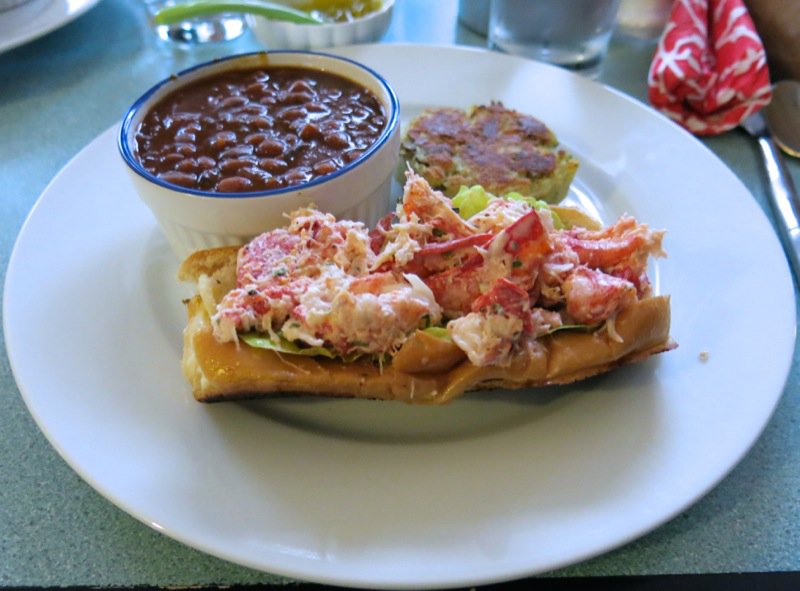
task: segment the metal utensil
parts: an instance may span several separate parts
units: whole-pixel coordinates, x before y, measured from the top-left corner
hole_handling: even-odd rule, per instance
[[[769,191],[770,203],[778,220],[779,233],[788,260],[792,268],[796,281],[800,286],[800,203],[793,181],[780,152],[773,140],[771,129],[762,111],[749,116],[742,123],[742,127],[757,140],[763,156],[769,183]],[[796,125],[800,118],[800,109],[783,111],[779,105],[775,107],[768,107],[770,120],[776,130],[780,127],[783,131],[784,120],[793,120],[793,124],[786,124],[787,129],[790,125]]]
[[[800,81],[794,80],[783,80],[774,85],[772,98],[768,107],[764,112],[769,126],[774,139],[784,152],[794,157],[800,157]]]

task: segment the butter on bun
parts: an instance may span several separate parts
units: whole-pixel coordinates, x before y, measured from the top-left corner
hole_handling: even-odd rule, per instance
[[[207,402],[256,398],[282,393],[391,400],[429,404],[447,403],[469,391],[499,388],[512,389],[571,383],[671,349],[669,296],[653,295],[645,272],[649,257],[662,255],[662,234],[626,216],[607,228],[578,210],[549,206],[527,199],[495,197],[477,189],[457,206],[414,173],[409,173],[402,202],[371,231],[358,222],[344,221],[310,208],[292,212],[287,227],[263,234],[241,248],[226,247],[196,252],[181,264],[178,279],[195,283],[198,293],[187,302],[188,324],[184,333],[183,369],[197,400]],[[476,211],[466,218],[458,214],[465,208]]]

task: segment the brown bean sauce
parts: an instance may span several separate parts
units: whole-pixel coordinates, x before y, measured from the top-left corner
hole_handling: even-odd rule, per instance
[[[297,185],[334,172],[361,156],[378,138],[386,125],[386,115],[380,102],[369,90],[350,80],[331,73],[297,67],[275,67],[229,72],[195,82],[165,97],[146,114],[135,135],[137,156],[145,169],[164,181],[189,188],[222,193],[234,193],[276,189]]]

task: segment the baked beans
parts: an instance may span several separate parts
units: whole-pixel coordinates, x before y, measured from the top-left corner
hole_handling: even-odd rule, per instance
[[[166,182],[184,187],[220,193],[235,193],[276,189],[298,185],[332,173],[359,158],[380,136],[387,122],[383,105],[370,91],[353,81],[329,72],[286,66],[227,72],[192,83],[163,98],[145,116],[135,134],[137,158],[146,170]]]

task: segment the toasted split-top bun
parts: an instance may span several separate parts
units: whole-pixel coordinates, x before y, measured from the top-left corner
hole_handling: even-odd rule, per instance
[[[232,342],[220,343],[213,337],[210,318],[216,304],[235,284],[237,250],[234,246],[196,252],[179,267],[179,280],[202,283],[201,293],[187,302],[189,322],[184,334],[183,370],[198,401],[207,402],[259,398],[279,393],[299,393],[311,395],[393,400],[411,403],[439,404],[448,402],[469,391],[499,388],[514,389],[568,383],[606,372],[621,365],[641,360],[676,347],[669,335],[670,305],[668,295],[644,298],[622,312],[616,317],[614,338],[604,329],[591,332],[560,331],[537,340],[536,345],[518,354],[509,366],[501,367],[479,367],[472,365],[455,345],[422,332],[413,334],[391,361],[380,366],[367,359],[346,363],[336,359],[287,355]]]

